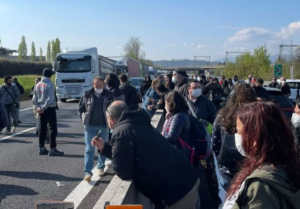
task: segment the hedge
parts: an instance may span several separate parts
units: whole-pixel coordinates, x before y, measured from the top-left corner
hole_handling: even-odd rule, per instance
[[[46,68],[52,68],[52,67],[51,63],[43,62],[35,62],[17,61],[13,61],[4,59],[0,59],[0,77],[3,77],[7,75],[12,75],[10,76],[19,75],[42,75],[43,69]]]

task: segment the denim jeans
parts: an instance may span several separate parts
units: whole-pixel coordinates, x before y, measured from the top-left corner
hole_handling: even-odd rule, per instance
[[[91,143],[93,138],[98,135],[99,130],[101,130],[100,138],[101,137],[106,143],[108,140],[108,128],[105,124],[104,126],[97,127],[91,126],[86,126],[84,127],[85,133],[85,142],[86,146],[85,151],[85,157],[84,174],[91,174],[92,176],[92,172],[91,172],[93,168],[94,160],[95,147],[93,147]],[[107,159],[103,156],[99,154],[98,155],[97,169],[104,169],[105,165],[105,160]]]

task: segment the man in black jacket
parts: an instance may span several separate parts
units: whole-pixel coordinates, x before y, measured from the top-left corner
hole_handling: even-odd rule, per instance
[[[270,100],[269,95],[267,91],[263,86],[264,80],[260,78],[257,78],[254,84],[254,87],[253,88],[256,94],[257,98],[257,100],[265,100],[263,101],[268,100],[266,101]]]
[[[194,209],[196,204],[198,195],[197,192],[199,185],[199,180],[196,171],[182,153],[171,146],[159,132],[152,127],[148,114],[136,105],[128,108],[124,102],[119,101],[115,101],[107,108],[106,115],[110,129],[113,129],[112,142],[112,146],[106,143],[100,138],[94,138],[92,144],[98,148],[100,153],[108,158],[112,158],[112,165],[116,173],[121,179],[126,180],[133,179],[135,182],[140,192],[151,200],[157,208],[166,208],[166,206],[172,209]]]
[[[117,100],[124,101],[125,103],[125,95],[123,91],[121,89],[120,91],[119,84],[119,80],[116,74],[112,73],[108,74],[108,76],[106,80],[106,84],[108,88],[108,89],[113,95],[116,101]]]
[[[23,86],[19,83],[17,78],[15,78],[17,77],[13,78],[13,83],[18,87],[20,94],[20,96],[21,98],[24,94],[24,90]],[[18,107],[16,110],[16,114],[18,122],[18,123],[22,123],[21,122],[19,119],[20,101]]]
[[[278,84],[277,79],[276,77],[273,77],[272,81],[268,86],[272,88],[276,88]]]
[[[119,75],[120,85],[120,89],[124,92],[125,96],[125,103],[128,105],[126,106],[131,106],[137,104],[138,104],[137,92],[135,88],[128,84],[128,78],[126,74],[123,74]]]
[[[188,94],[187,87],[188,81],[188,77],[189,77],[186,73],[186,71],[182,70],[177,70],[173,72],[172,82],[176,83],[175,84],[175,86],[174,90],[179,92],[183,97],[186,97]]]

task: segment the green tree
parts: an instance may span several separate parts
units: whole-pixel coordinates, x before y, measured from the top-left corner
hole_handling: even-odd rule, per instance
[[[47,50],[46,56],[47,62],[51,62],[51,48],[50,41],[48,41]]]
[[[42,62],[43,60],[43,53],[42,48],[40,48],[40,52],[39,61]]]
[[[145,60],[145,51],[142,50],[142,46],[145,44],[139,39],[141,38],[134,37],[130,37],[128,41],[125,45],[124,50],[126,56],[140,61]]]
[[[55,51],[55,42],[56,41],[52,40],[51,45],[51,61],[54,61],[56,53],[55,55],[55,53],[56,49]]]
[[[32,42],[31,47],[31,56],[30,60],[31,62],[35,62],[36,60],[36,51],[34,42]]]
[[[22,36],[21,43],[19,44],[18,53],[19,53],[18,58],[20,60],[26,60],[27,58],[27,48],[25,36]]]

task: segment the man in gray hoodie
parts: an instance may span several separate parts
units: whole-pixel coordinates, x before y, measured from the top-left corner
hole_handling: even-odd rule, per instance
[[[36,85],[34,89],[33,99],[33,105],[35,105],[37,109],[37,112],[39,115],[40,124],[39,129],[39,155],[61,156],[65,153],[59,152],[56,148],[57,124],[56,112],[57,104],[55,92],[55,87],[51,80],[52,72],[50,68],[45,68],[43,72],[43,77],[41,81]],[[47,131],[47,126],[49,122],[50,131],[50,146],[51,150],[50,151],[45,148],[45,142]]]
[[[17,125],[18,125],[18,121],[16,113],[16,108],[17,110],[20,99],[20,93],[17,86],[16,85],[12,85],[12,77],[10,76],[6,76],[4,80],[5,84],[0,87],[0,98],[2,101],[6,110],[8,118],[8,123],[6,131],[2,132],[4,134],[8,134],[15,133]],[[13,127],[11,127],[11,117],[13,120]]]

